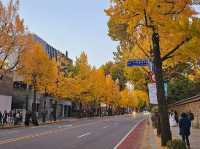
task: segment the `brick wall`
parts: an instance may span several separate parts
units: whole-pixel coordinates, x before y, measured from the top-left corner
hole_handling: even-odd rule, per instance
[[[191,98],[180,101],[174,104],[169,105],[169,110],[175,110],[177,111],[179,115],[183,112],[187,112],[191,111],[194,115],[194,121],[192,123],[193,126],[199,128],[200,128],[200,95],[196,96],[195,96]]]

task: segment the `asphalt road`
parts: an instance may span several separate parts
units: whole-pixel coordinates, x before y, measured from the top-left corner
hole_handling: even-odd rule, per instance
[[[127,116],[118,116],[102,118],[84,119],[71,121],[67,121],[63,123],[58,124],[46,125],[36,127],[20,128],[5,130],[0,130],[0,149],[113,149],[122,139],[140,120],[144,118],[143,116],[139,116],[135,117],[125,115]]]

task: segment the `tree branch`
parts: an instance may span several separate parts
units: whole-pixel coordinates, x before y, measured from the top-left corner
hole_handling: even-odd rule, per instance
[[[167,12],[161,14],[164,15],[171,15],[178,14],[182,13],[185,9],[188,3],[186,2],[184,6],[184,7],[179,10],[173,10],[174,8],[174,6],[172,6],[171,10]],[[175,3],[171,2],[172,5],[175,5]],[[165,1],[167,3],[171,3],[166,1]]]
[[[147,16],[147,13],[145,9],[144,10],[144,16],[145,22],[145,26],[152,29],[154,31],[155,30],[155,26],[154,25],[150,24],[149,25],[148,18],[149,18],[151,24],[153,22],[152,21],[150,17],[151,16]]]
[[[168,52],[165,56],[162,57],[162,61],[164,61],[172,57],[172,54],[175,52],[183,45],[187,42],[191,40],[192,38],[193,37],[188,37],[190,38],[187,38],[181,42],[174,48]]]
[[[137,39],[135,42],[136,44],[142,52],[143,52],[146,57],[150,57],[150,56],[146,51],[145,53],[145,49],[137,42]]]

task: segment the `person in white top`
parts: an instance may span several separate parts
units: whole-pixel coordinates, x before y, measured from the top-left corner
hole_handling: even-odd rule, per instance
[[[169,115],[169,119],[170,127],[174,127],[178,125],[177,124],[175,117],[175,113],[173,112],[172,111]]]

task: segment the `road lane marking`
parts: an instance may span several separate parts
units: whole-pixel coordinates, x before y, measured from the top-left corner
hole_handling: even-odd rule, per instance
[[[79,128],[79,127],[92,125],[98,123],[98,120],[97,122],[93,122],[80,125],[79,125],[72,127],[67,127],[59,129],[59,128],[54,130],[54,131],[52,130],[43,132],[38,134],[34,134],[20,137],[12,138],[4,140],[0,140],[0,145],[5,144],[11,143],[24,140],[32,139],[38,137],[36,138],[43,136],[45,136],[58,133],[60,132],[64,132],[64,130],[72,129],[75,128]],[[102,120],[105,121],[107,120]],[[91,134],[86,134],[89,135]]]
[[[109,127],[110,126],[104,126],[103,128],[105,129]]]
[[[35,126],[29,127],[33,129],[40,128],[51,127],[53,126],[48,125],[44,125],[42,126]]]
[[[17,133],[21,132],[19,131],[15,130],[17,131],[12,131],[0,133],[0,135],[4,135],[16,133]]]
[[[92,134],[89,132],[82,135],[76,137],[78,138],[81,138]]]
[[[63,126],[58,126],[58,128],[63,128],[72,127],[74,125],[61,125]]]
[[[125,140],[129,135],[129,134],[135,130],[139,124],[140,124],[146,119],[143,119],[141,120],[135,124],[127,134],[122,138],[118,144],[117,143],[113,149],[117,149]]]
[[[8,132],[7,134],[19,133],[19,131],[10,131],[12,132]]]
[[[35,134],[33,134],[25,136],[12,138],[4,140],[0,140],[0,145],[5,144],[11,143],[24,140],[32,139],[38,137],[36,138],[40,137],[50,135],[52,134],[64,132],[64,130],[74,129],[75,128],[79,128],[85,126],[93,125],[98,123],[101,122],[105,122],[110,120],[108,119],[105,119],[101,120],[97,120],[97,121],[84,124],[80,125],[72,126],[73,127],[58,128],[54,130],[47,131]],[[88,135],[92,134],[90,133],[91,134],[86,134]],[[39,127],[34,127],[37,128]]]

